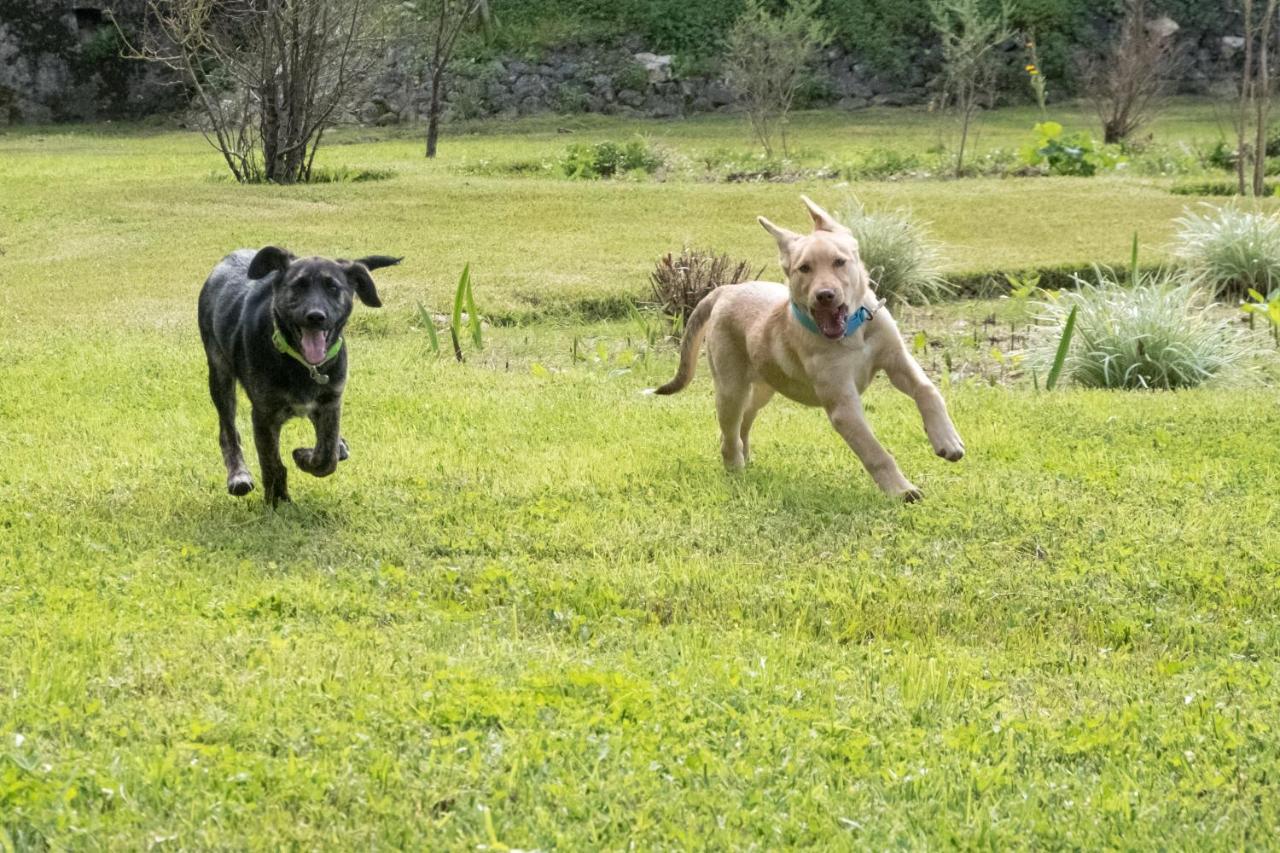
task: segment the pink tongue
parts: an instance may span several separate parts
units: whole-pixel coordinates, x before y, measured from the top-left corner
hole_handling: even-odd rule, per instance
[[[819,323],[822,330],[828,337],[834,337],[842,335],[844,331],[844,311],[838,311],[834,312],[820,311],[818,317]]]
[[[326,336],[324,332],[319,330],[303,330],[301,341],[302,353],[307,362],[313,365],[317,365],[324,361],[326,352]]]

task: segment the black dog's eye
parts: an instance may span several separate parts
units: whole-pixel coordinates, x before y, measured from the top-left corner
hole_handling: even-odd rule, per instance
[[[836,258],[834,261],[834,266],[837,268],[844,267],[846,264],[846,260],[843,258]]]
[[[804,274],[810,273],[812,268],[811,268],[810,264],[806,263],[798,266],[798,271]]]

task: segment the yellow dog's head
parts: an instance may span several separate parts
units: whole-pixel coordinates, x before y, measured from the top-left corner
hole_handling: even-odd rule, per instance
[[[777,241],[782,269],[787,277],[792,299],[801,309],[808,312],[823,335],[834,340],[844,336],[851,312],[861,305],[868,291],[869,279],[860,257],[858,244],[849,229],[835,220],[806,196],[801,196],[813,220],[813,233],[804,236],[779,227],[762,216],[757,220]]]

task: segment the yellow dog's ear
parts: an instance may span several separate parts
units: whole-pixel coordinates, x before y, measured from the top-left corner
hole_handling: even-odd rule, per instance
[[[799,239],[801,235],[783,228],[779,227],[763,216],[758,216],[757,220],[776,240],[781,251],[788,251],[790,244]]]
[[[803,194],[801,198],[809,212],[813,221],[815,231],[823,231],[846,234],[852,233],[847,227],[837,221],[824,210]]]
[[[762,215],[756,218],[764,229],[774,237],[778,246],[781,265],[785,274],[790,275],[791,257],[791,249],[795,242],[801,239],[801,235],[776,225]]]

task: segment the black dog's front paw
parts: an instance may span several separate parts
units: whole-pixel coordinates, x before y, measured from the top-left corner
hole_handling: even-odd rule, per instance
[[[312,455],[313,448],[304,448],[300,447],[293,450],[292,455],[294,461],[298,468],[306,472],[310,472]]]
[[[246,495],[254,489],[254,483],[252,477],[246,472],[239,472],[239,473],[229,476],[227,482],[227,488],[229,493],[234,496],[241,497]]]
[[[338,446],[338,461],[344,461],[348,459],[350,454],[348,445],[344,438],[340,438]]]
[[[295,448],[292,455],[295,463],[300,470],[317,477],[324,477],[333,473],[336,469],[338,457],[319,463],[315,461],[314,448]]]

